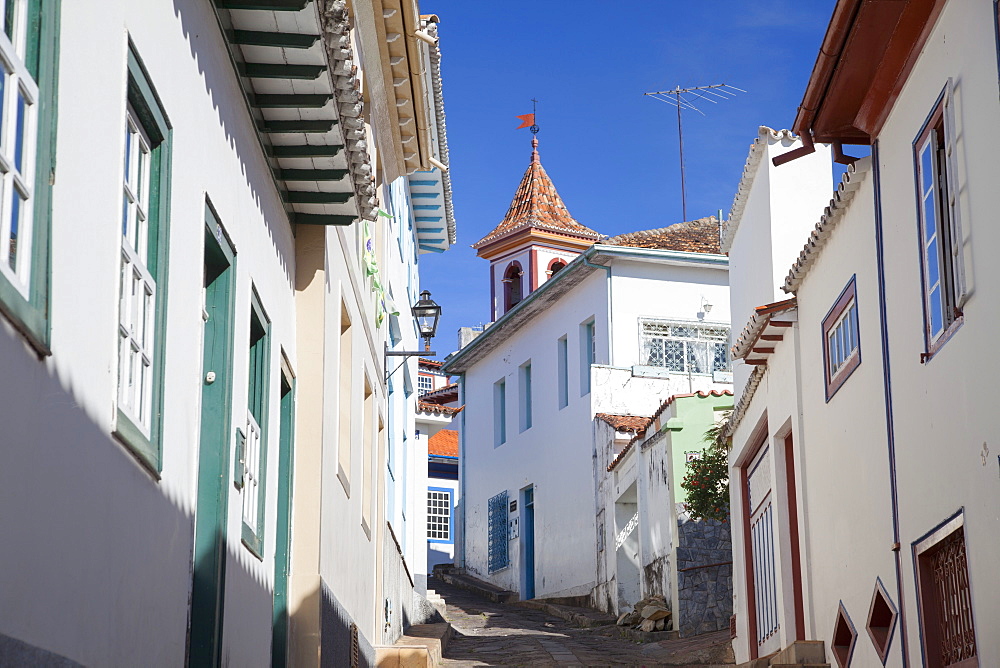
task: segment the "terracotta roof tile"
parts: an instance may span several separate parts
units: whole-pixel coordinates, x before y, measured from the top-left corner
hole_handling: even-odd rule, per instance
[[[705,218],[673,224],[667,227],[621,234],[601,242],[602,244],[642,248],[672,250],[685,252],[721,254],[718,221],[713,215]]]
[[[451,383],[434,390],[421,394],[419,398],[422,403],[428,403],[441,404],[453,402],[458,400],[458,387],[457,383]]]
[[[536,228],[586,239],[599,240],[603,235],[579,223],[572,217],[542,165],[537,150],[537,140],[532,139],[533,150],[531,161],[516,191],[510,206],[503,220],[489,234],[472,246],[478,249],[517,230],[529,228]]]
[[[599,413],[594,417],[602,420],[611,426],[617,431],[632,433],[639,433],[644,431],[649,426],[651,419],[647,417],[626,415],[619,415]]]
[[[458,457],[458,431],[442,429],[430,438],[428,442],[428,454],[434,456]]]
[[[441,415],[454,415],[462,411],[465,407],[451,407],[424,401],[418,401],[418,411],[431,413]]]

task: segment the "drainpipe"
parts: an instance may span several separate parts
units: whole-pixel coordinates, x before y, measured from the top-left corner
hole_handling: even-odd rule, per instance
[[[608,266],[592,263],[588,256],[592,253],[588,252],[582,256],[584,264],[589,267],[602,269],[607,272],[607,290],[608,296],[607,305],[607,320],[609,347],[608,365],[612,364],[612,357],[614,349],[613,342],[613,325],[612,316],[613,312],[612,305],[613,294],[612,283],[612,268]]]
[[[889,466],[893,542],[892,549],[894,554],[901,639],[901,652],[902,664],[904,668],[908,666],[908,651],[906,618],[903,594],[899,523],[898,492],[896,469],[896,457],[890,363],[890,353],[886,302],[884,254],[885,250],[882,211],[879,152],[879,143],[877,139],[872,146],[872,165],[874,181],[874,204],[880,327],[884,396]]]
[[[455,545],[454,567],[465,570],[465,543],[466,529],[464,508],[466,503],[465,486],[466,423],[465,416],[467,411],[463,410],[459,413],[460,425],[459,464],[459,502],[456,506],[456,511],[459,515],[459,521],[455,524],[461,528],[461,533]],[[466,406],[464,383],[464,374],[458,374],[457,380],[459,392],[459,406]]]

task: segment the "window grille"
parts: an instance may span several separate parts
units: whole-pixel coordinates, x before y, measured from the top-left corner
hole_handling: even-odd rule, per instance
[[[964,528],[959,528],[919,556],[920,584],[924,629],[923,634],[928,643],[928,663],[944,666],[951,666],[976,657],[977,653],[964,534]]]
[[[644,319],[640,321],[641,355],[645,365],[663,367],[675,372],[698,374],[711,374],[716,371],[731,371],[731,362],[728,343],[730,331],[729,327],[722,325],[708,325],[699,323]]]
[[[488,571],[493,573],[509,566],[507,519],[508,505],[508,494],[506,490],[489,499],[488,506]]]
[[[429,490],[427,511],[428,525],[428,539],[439,541],[451,541],[451,491]]]
[[[429,392],[433,390],[433,377],[428,375],[418,375],[418,390],[419,394],[423,394]]]
[[[248,410],[247,417],[246,440],[244,452],[244,470],[242,494],[243,498],[243,521],[250,527],[256,530],[258,523],[259,490],[260,476],[260,454],[261,428],[252,413]]]

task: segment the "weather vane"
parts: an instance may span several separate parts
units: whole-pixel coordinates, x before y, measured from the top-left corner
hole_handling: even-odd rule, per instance
[[[537,104],[538,100],[532,97],[533,107],[533,111],[531,114],[517,115],[517,118],[521,119],[522,123],[517,129],[521,129],[527,127],[533,135],[537,135],[540,129],[536,122]]]
[[[686,204],[686,193],[681,112],[682,108],[692,110],[705,115],[694,103],[696,97],[717,105],[717,100],[707,96],[713,96],[725,100],[731,99],[738,92],[746,93],[747,91],[723,83],[713,85],[684,88],[677,86],[673,90],[649,92],[643,94],[673,105],[677,108],[677,117],[679,148],[682,205],[682,220],[687,221]]]

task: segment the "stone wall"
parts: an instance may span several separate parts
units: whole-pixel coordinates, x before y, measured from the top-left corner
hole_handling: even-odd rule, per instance
[[[681,638],[728,628],[733,606],[732,552],[730,523],[713,520],[692,521],[685,513],[678,513],[678,545],[676,550],[679,608],[676,612]]]

